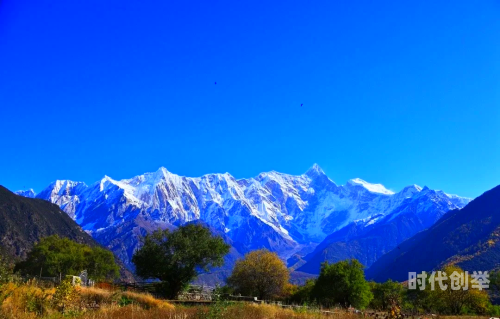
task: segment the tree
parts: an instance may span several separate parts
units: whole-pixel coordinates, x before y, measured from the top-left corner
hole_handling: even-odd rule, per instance
[[[12,264],[8,263],[6,258],[2,255],[0,253],[0,286],[10,281],[13,277],[13,268]]]
[[[106,249],[99,247],[92,247],[92,253],[88,257],[87,264],[86,268],[90,278],[96,281],[103,281],[115,278],[119,276],[119,268],[115,262],[114,256],[112,252]]]
[[[498,304],[500,303],[500,270],[495,270],[497,271],[492,271],[490,274],[489,294],[493,303]],[[497,316],[495,315],[495,317],[499,317]]]
[[[457,315],[467,313],[486,314],[490,305],[488,293],[484,290],[479,290],[471,286],[472,278],[470,274],[467,275],[468,289],[466,290],[462,289],[452,290],[451,287],[452,280],[450,276],[454,273],[465,278],[465,271],[456,266],[446,266],[441,271],[445,273],[445,278],[442,282],[443,286],[446,285],[448,289],[442,290],[437,282],[435,282],[434,290],[431,289],[430,279],[429,277],[425,289],[428,295],[427,302],[431,309],[442,314],[453,314]]]
[[[284,292],[289,279],[289,273],[287,268],[283,261],[278,257],[276,253],[272,253],[265,249],[249,252],[244,258],[237,261],[231,275],[227,281],[229,285],[235,289],[235,291],[248,296],[256,296],[260,299],[268,299],[280,297]]]
[[[313,301],[312,294],[315,284],[315,280],[311,279],[308,279],[305,283],[304,285],[298,287],[296,291],[294,292],[290,298],[290,302],[296,304],[300,304],[309,303]]]
[[[373,296],[373,298],[370,303],[370,308],[383,311],[389,311],[394,304],[401,306],[403,299],[405,290],[402,284],[389,280],[383,283],[369,282]]]
[[[197,224],[187,224],[178,228],[172,232],[168,230],[159,230],[147,235],[143,239],[143,246],[134,253],[132,260],[136,267],[136,273],[141,277],[148,279],[159,279],[162,283],[162,292],[170,299],[177,297],[178,293],[190,283],[198,274],[199,269],[207,271],[212,267],[217,267],[223,265],[223,258],[229,251],[229,247],[220,236],[214,236],[207,227]]]
[[[364,266],[356,259],[352,259],[330,264],[327,261],[322,264],[320,273],[312,293],[315,299],[323,305],[330,306],[339,304],[343,307],[347,307],[351,306],[362,309],[368,305],[373,297],[368,283],[365,279],[363,270]]]
[[[90,279],[102,281],[106,279],[110,280],[116,278],[119,274],[119,269],[115,262],[114,256],[111,252],[99,247],[92,247],[82,244],[77,243],[67,238],[61,238],[57,235],[53,235],[42,239],[30,251],[26,260],[16,264],[15,271],[19,270],[21,273],[36,276],[40,275],[50,277],[56,277],[68,275],[79,275],[83,270],[87,270]]]

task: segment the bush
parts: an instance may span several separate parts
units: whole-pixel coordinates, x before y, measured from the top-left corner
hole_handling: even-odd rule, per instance
[[[500,306],[498,305],[490,305],[488,309],[488,312],[490,316],[496,317],[500,317]]]
[[[79,289],[72,285],[72,282],[70,278],[66,278],[57,288],[53,296],[52,301],[55,307],[63,313],[68,310],[77,310],[80,300]]]

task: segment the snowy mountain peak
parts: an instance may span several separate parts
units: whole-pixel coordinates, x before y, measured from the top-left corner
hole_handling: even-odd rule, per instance
[[[69,180],[56,180],[38,194],[37,195],[38,198],[43,198],[53,196],[70,196],[74,195],[83,191],[88,186],[83,182],[77,182]]]
[[[162,166],[162,167],[159,168],[155,173],[156,176],[166,177],[171,174],[166,168]]]
[[[413,188],[416,189],[419,193],[422,189],[423,188],[418,185],[414,184],[410,186],[408,186]]]
[[[365,181],[359,178],[355,178],[348,181],[348,185],[355,186],[361,186],[367,190],[373,193],[377,193],[387,195],[392,195],[395,193],[394,192],[387,189],[381,184],[372,184]]]
[[[305,175],[310,177],[312,178],[323,175],[326,175],[322,169],[319,165],[315,163],[305,174]]]
[[[401,190],[398,194],[400,194],[406,198],[411,197],[416,193],[418,193],[422,191],[422,187],[419,186],[415,184],[407,186]]]
[[[108,183],[110,183],[114,184],[117,182],[108,176],[106,174],[100,181],[100,190],[103,191]]]

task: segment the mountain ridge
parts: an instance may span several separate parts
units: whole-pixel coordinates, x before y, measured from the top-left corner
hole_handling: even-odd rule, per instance
[[[409,271],[430,271],[441,267],[447,264],[453,264],[469,271],[486,271],[496,269],[500,263],[500,247],[499,243],[500,237],[500,185],[477,197],[462,209],[452,210],[448,212],[432,226],[403,242],[398,249],[394,249],[375,262],[367,271],[367,276],[377,281],[384,281],[389,278],[396,280],[407,280]],[[426,258],[419,258],[423,254]]]
[[[88,186],[84,183],[65,180],[53,182],[36,196],[57,204],[80,225],[102,244],[111,249],[131,267],[130,259],[139,242],[138,238],[148,232],[158,228],[174,228],[185,223],[200,220],[229,238],[240,255],[250,250],[264,247],[276,252],[285,259],[303,251],[309,251],[333,233],[353,223],[368,219],[374,224],[398,210],[404,210],[405,200],[427,189],[409,185],[399,192],[388,191],[383,185],[369,183],[356,178],[343,185],[336,185],[316,163],[302,175],[292,175],[274,171],[262,173],[252,178],[237,179],[228,173],[220,174],[207,174],[200,177],[187,177],[175,175],[162,166],[156,171],[117,181],[107,176]],[[436,192],[438,201],[450,209],[458,208],[469,199],[454,197],[443,192]],[[438,204],[431,201],[426,203],[431,209]]]

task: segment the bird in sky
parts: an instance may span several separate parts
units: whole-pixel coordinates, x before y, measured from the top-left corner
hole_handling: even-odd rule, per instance
[[[301,104],[301,108],[303,105],[304,104]]]
[[[218,82],[215,82],[215,86],[217,83]]]

